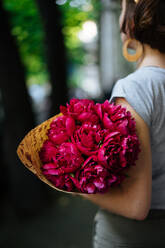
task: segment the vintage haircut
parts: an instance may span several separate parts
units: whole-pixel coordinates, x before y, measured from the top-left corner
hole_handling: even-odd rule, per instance
[[[121,29],[121,31],[125,33],[129,33],[130,37],[135,39],[141,42],[149,45],[154,49],[158,49],[161,53],[165,53],[165,0],[139,0],[136,4],[135,0],[126,0],[127,7],[123,23]]]

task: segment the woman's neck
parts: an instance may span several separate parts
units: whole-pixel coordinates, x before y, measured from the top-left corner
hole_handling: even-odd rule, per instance
[[[154,66],[158,67],[165,68],[165,54],[161,53],[157,50],[156,49],[152,49],[150,46],[146,45],[144,45],[144,54],[142,58],[138,61],[137,66],[138,68],[146,66]]]

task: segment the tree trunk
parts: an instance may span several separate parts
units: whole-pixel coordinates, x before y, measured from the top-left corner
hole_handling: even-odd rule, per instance
[[[65,105],[68,100],[68,91],[66,79],[66,57],[65,50],[64,41],[61,28],[62,30],[60,19],[61,19],[57,4],[52,0],[47,1],[43,0],[36,0],[39,7],[45,30],[46,37],[45,38],[48,69],[50,74],[50,80],[52,88],[52,92],[51,99],[52,104],[51,108],[50,115],[55,115],[53,114],[59,113],[59,106],[61,105]]]
[[[5,115],[3,126],[4,126],[2,143],[3,147],[3,158],[7,171],[7,176],[5,176],[6,185],[8,180],[10,192],[10,199],[15,208],[21,213],[32,211],[40,206],[42,195],[41,189],[42,183],[23,166],[17,157],[16,150],[19,143],[28,131],[34,127],[34,120],[29,97],[26,89],[24,68],[21,62],[16,43],[11,34],[10,26],[8,22],[8,17],[2,5],[2,1],[0,0],[0,63],[0,85],[2,100],[4,111],[4,117]],[[5,175],[1,175],[2,178]]]

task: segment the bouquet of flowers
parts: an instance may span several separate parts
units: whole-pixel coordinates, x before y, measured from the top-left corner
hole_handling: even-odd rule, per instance
[[[43,181],[55,189],[69,193],[88,194],[103,193],[107,192],[110,188],[120,184],[127,177],[126,172],[129,167],[134,165],[140,151],[140,145],[136,131],[136,124],[134,118],[132,118],[131,113],[120,105],[110,104],[108,100],[103,103],[96,103],[92,100],[84,99],[71,99],[69,105],[67,102],[66,106],[60,106],[60,113],[36,127],[28,133],[20,144],[17,150],[18,155],[23,163],[27,167]]]

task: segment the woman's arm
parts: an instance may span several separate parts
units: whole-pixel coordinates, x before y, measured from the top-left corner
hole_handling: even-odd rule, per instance
[[[131,112],[132,117],[134,117],[136,124],[136,128],[137,134],[139,138],[141,151],[135,166],[130,167],[127,173],[129,177],[125,179],[121,185],[115,188],[111,188],[108,193],[102,194],[86,194],[82,196],[103,208],[108,210],[111,212],[124,216],[128,218],[139,220],[144,220],[149,212],[151,202],[152,178],[152,159],[150,143],[150,138],[149,129],[147,125],[144,121],[135,111],[124,98],[116,98],[115,103],[121,105]]]

